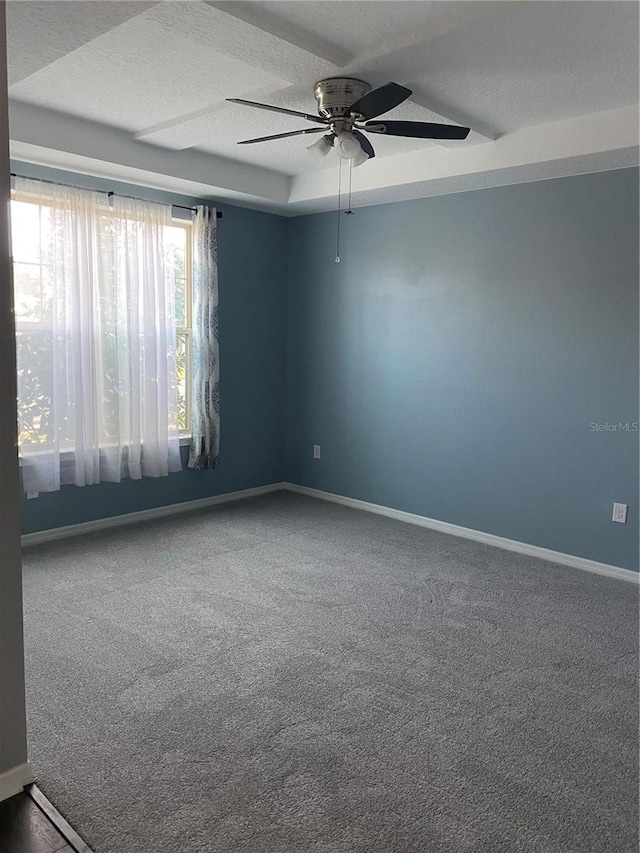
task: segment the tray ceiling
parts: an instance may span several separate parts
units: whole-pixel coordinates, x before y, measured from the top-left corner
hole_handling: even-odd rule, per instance
[[[133,2],[11,0],[7,5],[11,148],[13,157],[238,202],[287,214],[326,209],[332,205],[337,179],[337,158],[332,154],[320,165],[305,149],[315,137],[300,137],[241,147],[238,140],[303,128],[304,121],[227,103],[226,97],[249,98],[314,113],[313,83],[324,76],[359,76],[375,86],[392,80],[413,89],[413,97],[389,114],[388,118],[459,123],[473,128],[465,143],[371,137],[378,157],[353,172],[356,205],[635,164],[638,156],[638,4],[630,2],[530,2],[526,0],[422,2],[418,0],[324,0]]]

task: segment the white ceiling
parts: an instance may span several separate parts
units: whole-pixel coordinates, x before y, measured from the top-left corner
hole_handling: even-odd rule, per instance
[[[239,140],[313,126],[298,119],[227,103],[225,98],[242,97],[314,113],[313,84],[324,76],[360,76],[375,87],[391,80],[413,89],[412,98],[385,116],[390,118],[461,123],[473,128],[466,142],[445,143],[371,136],[377,156],[353,172],[355,203],[367,204],[636,164],[638,160],[638,3],[567,0],[470,0],[228,0],[224,2],[140,2],[89,0],[11,0],[7,3],[11,149],[14,158],[236,202],[288,214],[327,209],[334,204],[338,164],[334,153],[320,164],[304,150],[317,136],[299,137],[239,147]]]

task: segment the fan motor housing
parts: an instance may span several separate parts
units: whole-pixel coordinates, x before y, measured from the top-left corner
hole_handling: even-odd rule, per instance
[[[316,83],[314,91],[318,106],[318,113],[326,118],[339,118],[347,115],[352,104],[371,90],[371,86],[364,81],[354,78],[336,77],[322,80]]]

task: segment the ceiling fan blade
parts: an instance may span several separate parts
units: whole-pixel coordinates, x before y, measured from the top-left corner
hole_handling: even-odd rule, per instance
[[[371,144],[367,138],[358,130],[355,129],[352,131],[354,136],[359,142],[364,152],[368,155],[369,159],[374,158],[375,156],[375,152]]]
[[[411,96],[412,90],[391,82],[369,92],[356,101],[349,109],[349,113],[361,115],[366,120],[374,118],[394,108]]]
[[[404,137],[428,139],[461,140],[466,139],[470,131],[470,128],[451,125],[423,122],[401,121],[389,121],[387,122],[368,122],[363,128],[369,132]]]
[[[250,139],[248,140],[239,141],[238,144],[249,144],[267,141],[305,134],[316,133],[322,133],[327,129],[323,127],[324,128],[310,128],[273,135]]]
[[[328,123],[328,119],[320,118],[321,117],[284,108],[237,98],[228,98],[226,101],[241,104],[261,109],[300,117],[313,122],[323,124],[325,127]]]

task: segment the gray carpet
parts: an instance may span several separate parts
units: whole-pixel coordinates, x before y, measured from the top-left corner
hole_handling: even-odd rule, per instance
[[[250,501],[32,549],[25,553],[27,672],[31,759],[41,788],[98,853],[530,853],[629,853],[637,851],[638,722],[636,681],[638,642],[637,590],[632,584],[591,575],[309,498],[279,493]]]

